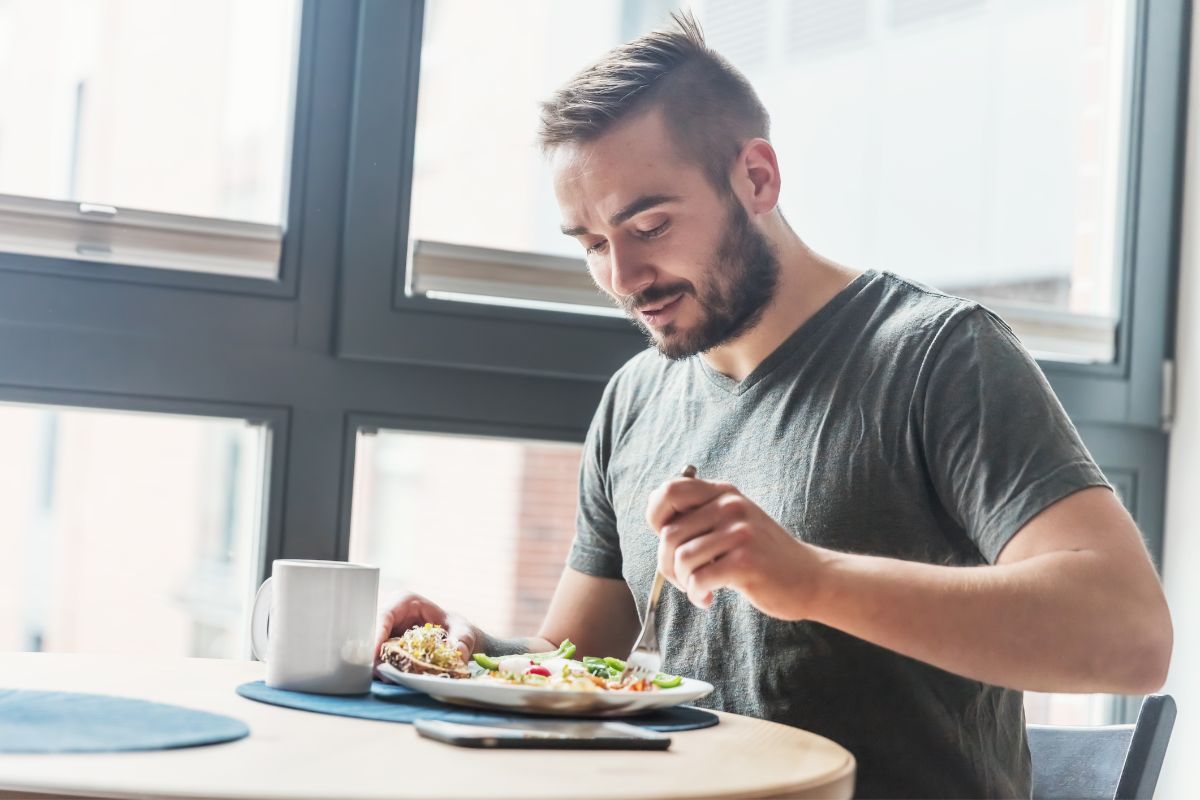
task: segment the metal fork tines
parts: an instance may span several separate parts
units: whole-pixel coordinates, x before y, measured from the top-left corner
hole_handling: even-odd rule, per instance
[[[654,679],[661,669],[662,659],[657,638],[656,613],[658,603],[664,587],[665,579],[660,570],[656,569],[640,634],[626,662],[626,666],[620,678],[622,684],[633,683],[642,679]],[[685,478],[693,478],[696,474],[696,467],[688,465],[680,475]]]
[[[657,604],[665,582],[662,572],[656,571],[648,602],[647,609],[640,634],[632,651],[626,661],[626,665],[620,679],[622,684],[633,683],[644,678],[653,679],[661,669],[662,661],[657,638],[656,614]]]

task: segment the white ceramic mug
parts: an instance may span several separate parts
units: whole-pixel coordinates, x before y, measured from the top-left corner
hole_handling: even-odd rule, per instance
[[[326,694],[359,694],[369,691],[372,678],[379,575],[378,567],[334,561],[298,560],[275,560],[272,575],[259,588],[252,611],[251,642],[253,655],[267,664],[266,685],[276,688]]]

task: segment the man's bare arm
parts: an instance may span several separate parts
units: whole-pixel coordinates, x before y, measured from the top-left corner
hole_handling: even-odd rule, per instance
[[[811,618],[901,653],[980,681],[1033,691],[1143,693],[1157,690],[1165,680],[1172,644],[1172,625],[1161,587],[1132,520],[1109,490],[1097,487],[1072,494],[1040,513],[1010,540],[994,566],[955,568],[863,556],[831,556]]]
[[[569,568],[564,569],[538,636],[551,645],[548,649],[553,649],[564,639],[570,638],[577,646],[577,654],[623,657],[631,649],[640,626],[634,602],[628,586],[623,580],[590,576]]]
[[[829,551],[796,540],[730,485],[696,480],[668,482],[652,501],[647,520],[661,535],[659,566],[698,605],[708,605],[712,591],[725,586],[742,592],[761,611],[785,619],[810,619],[958,674],[993,684],[1034,691],[1141,693],[1156,690],[1164,682],[1172,646],[1172,625],[1162,590],[1133,521],[1108,488],[1094,487],[1071,494],[1039,513],[1010,540],[995,565],[972,567],[943,566]]]

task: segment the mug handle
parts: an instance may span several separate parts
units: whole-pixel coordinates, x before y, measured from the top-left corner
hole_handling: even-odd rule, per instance
[[[261,585],[256,595],[252,610],[251,629],[251,647],[254,658],[260,661],[266,661],[268,636],[269,632],[269,618],[273,595],[272,582],[273,578],[269,577]]]

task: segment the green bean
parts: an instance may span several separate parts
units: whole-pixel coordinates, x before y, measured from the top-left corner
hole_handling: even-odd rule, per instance
[[[472,657],[476,664],[485,669],[491,671],[497,671],[499,666],[499,660],[482,653],[474,653]]]

